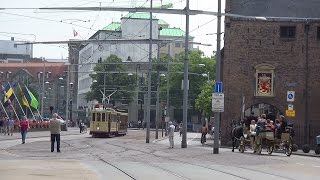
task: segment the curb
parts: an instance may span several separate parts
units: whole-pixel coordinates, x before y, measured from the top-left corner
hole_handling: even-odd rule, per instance
[[[302,156],[309,157],[313,157],[320,158],[320,155],[305,153],[300,153],[292,152],[292,155]],[[231,149],[233,148],[229,146],[220,146],[220,148]],[[210,144],[205,144],[205,146],[210,147],[214,146]]]

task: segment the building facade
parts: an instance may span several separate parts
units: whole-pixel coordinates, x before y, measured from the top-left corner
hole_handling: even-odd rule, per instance
[[[320,20],[304,19],[305,18],[316,18],[320,17],[319,9],[320,4],[314,1],[285,0],[281,1],[272,0],[268,1],[260,0],[251,1],[237,0],[226,0],[226,13],[238,14],[246,16],[252,16],[267,17],[267,21],[236,18],[226,18],[225,23],[225,29],[223,63],[223,76],[225,99],[225,112],[223,113],[221,123],[222,129],[229,129],[230,131],[221,132],[224,143],[228,141],[230,137],[231,125],[232,121],[237,121],[253,112],[257,116],[263,113],[271,113],[276,116],[282,114],[286,115],[289,122],[293,123],[296,134],[295,140],[297,144],[315,144],[315,136],[320,134],[320,90],[319,72],[320,68]],[[288,91],[295,91],[294,102],[288,102],[287,95]],[[295,112],[295,115],[287,113],[289,103]],[[291,17],[294,19],[282,18],[276,17]]]
[[[143,69],[148,61],[149,53],[149,46],[148,42],[140,43],[133,42],[135,43],[112,43],[88,44],[81,49],[79,53],[78,80],[78,84],[77,107],[87,106],[88,102],[85,99],[85,95],[89,90],[93,80],[89,76],[96,63],[104,60],[112,54],[116,55],[122,59],[124,63],[130,63],[128,70],[135,74],[139,66],[139,75],[147,73],[147,68]],[[104,40],[109,39],[149,39],[150,23],[150,13],[130,13],[121,18],[121,22],[113,22],[94,34],[90,39]],[[171,28],[168,23],[155,17],[153,17],[152,24],[152,38],[173,41],[168,43],[159,43],[160,51],[161,55],[167,54],[176,59],[180,53],[184,51],[184,40],[185,32],[178,28]],[[137,121],[138,117],[138,112],[137,108],[138,102],[138,94],[137,94],[134,102],[129,105],[129,121]],[[156,59],[158,45],[154,44],[152,47],[152,57]],[[194,40],[192,36],[190,40]],[[193,48],[191,44],[189,48]]]
[[[54,107],[53,108],[53,112],[58,112],[60,116],[64,117],[66,109],[66,71],[66,67],[65,63],[53,63],[43,62],[41,63],[0,63],[0,78],[3,85],[6,85],[8,81],[13,88],[18,98],[21,97],[19,92],[18,83],[22,86],[25,85],[29,87],[30,91],[32,91],[38,100],[39,102],[39,111],[40,113],[43,106],[43,117],[51,117],[50,106]],[[15,98],[13,102],[15,109],[21,112],[20,108]],[[38,111],[34,111],[35,115],[38,115]],[[32,117],[32,115],[28,113],[28,117]],[[10,108],[6,108],[7,110],[12,111]],[[19,99],[19,100],[21,104],[21,99]],[[24,109],[27,107],[23,107]]]
[[[19,45],[17,44],[25,43],[27,42],[22,41],[15,41],[13,37],[12,36],[11,40],[0,40],[0,63],[17,62],[21,62],[26,59],[30,59],[33,58],[33,45],[31,44],[23,45]]]

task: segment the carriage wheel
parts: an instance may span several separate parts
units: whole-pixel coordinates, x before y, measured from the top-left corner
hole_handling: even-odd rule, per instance
[[[262,145],[260,144],[261,145],[257,145],[256,153],[260,155],[262,151]]]
[[[270,155],[272,154],[274,150],[274,146],[268,146],[267,151],[269,156]]]
[[[245,141],[244,137],[241,137],[240,140],[239,151],[242,153],[244,153],[245,149]]]
[[[285,153],[287,156],[291,156],[292,152],[292,138],[291,135],[286,145],[285,146]]]

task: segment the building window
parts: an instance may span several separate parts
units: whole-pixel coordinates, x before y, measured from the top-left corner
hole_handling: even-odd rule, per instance
[[[296,27],[294,26],[284,26],[280,27],[280,37],[283,38],[295,38],[296,32]]]
[[[181,44],[179,43],[175,43],[175,47],[181,47]]]
[[[317,27],[317,39],[320,40],[320,27]]]

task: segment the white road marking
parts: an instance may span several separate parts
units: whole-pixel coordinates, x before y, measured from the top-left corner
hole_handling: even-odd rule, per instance
[[[320,168],[320,166],[312,165],[312,167]]]
[[[304,164],[300,163],[295,163],[298,165],[304,166]]]
[[[193,141],[198,135],[197,133],[191,140],[187,141],[187,144],[189,144],[189,142]]]

